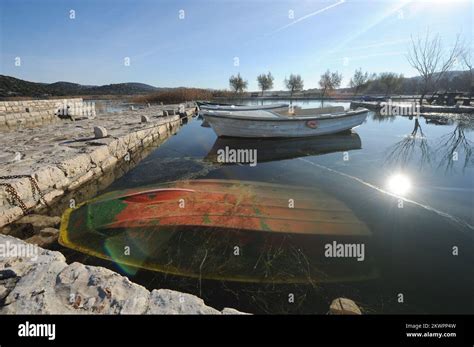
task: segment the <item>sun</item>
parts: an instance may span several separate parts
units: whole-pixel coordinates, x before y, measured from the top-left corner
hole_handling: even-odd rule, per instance
[[[387,187],[390,192],[398,196],[404,196],[408,194],[410,192],[411,188],[411,181],[408,176],[398,173],[389,177],[388,181],[387,182]]]

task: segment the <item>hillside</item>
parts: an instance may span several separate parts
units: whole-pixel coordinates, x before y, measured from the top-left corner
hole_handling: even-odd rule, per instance
[[[19,79],[9,76],[0,75],[0,97],[10,97],[14,96],[35,97],[58,96],[91,95],[127,95],[144,94],[161,90],[166,90],[169,88],[157,88],[153,86],[141,83],[123,83],[98,86],[83,85],[62,81],[49,84],[32,82]]]

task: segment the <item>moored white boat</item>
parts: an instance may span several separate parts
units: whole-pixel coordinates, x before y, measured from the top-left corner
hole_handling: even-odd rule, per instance
[[[258,105],[244,105],[224,104],[220,104],[207,102],[203,102],[197,101],[197,105],[201,113],[206,113],[210,110],[217,111],[244,111],[267,110],[279,110],[279,109],[283,110],[288,109],[289,104],[282,103],[278,104]]]
[[[295,113],[291,114],[281,111],[260,110],[246,111],[210,111],[203,115],[204,119],[209,123],[218,136],[263,138],[282,137],[300,137],[315,136],[327,134],[332,134],[349,130],[362,124],[365,120],[368,114],[368,110],[364,108],[345,111],[343,107],[327,107],[329,108],[305,109],[296,109]]]

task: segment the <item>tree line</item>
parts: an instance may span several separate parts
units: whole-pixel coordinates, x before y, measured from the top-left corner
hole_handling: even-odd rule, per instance
[[[461,91],[474,93],[473,71],[472,60],[473,53],[471,45],[464,45],[459,34],[449,50],[444,49],[439,34],[432,36],[428,31],[424,37],[411,38],[411,44],[406,57],[408,62],[419,74],[419,78],[406,78],[401,74],[390,72],[383,72],[378,74],[366,72],[359,68],[354,73],[349,82],[348,86],[355,96],[361,93],[380,94],[388,97],[394,93],[420,95],[420,104],[429,93],[434,93],[441,90],[448,91]],[[319,77],[319,94],[322,99],[332,93],[341,86],[342,76],[338,71],[333,72],[328,70]],[[303,92],[304,82],[300,74],[292,74],[284,80],[285,87],[290,93],[290,97],[299,92]],[[242,93],[248,88],[248,83],[239,73],[230,77],[229,82],[231,90],[235,93]],[[256,77],[262,97],[264,92],[273,89],[274,77],[269,72]],[[448,73],[456,66],[467,70],[453,76]]]

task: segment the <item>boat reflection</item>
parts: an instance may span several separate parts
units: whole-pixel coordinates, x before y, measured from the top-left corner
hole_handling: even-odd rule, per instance
[[[221,163],[218,159],[218,152],[221,150],[232,149],[237,151],[241,150],[252,151],[256,150],[258,162],[265,162],[290,159],[294,158],[332,153],[353,150],[361,149],[361,139],[357,133],[349,132],[336,134],[318,136],[307,138],[256,139],[218,137],[204,160],[216,163]]]

